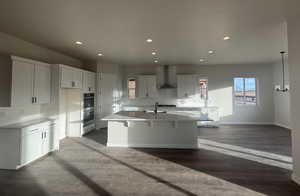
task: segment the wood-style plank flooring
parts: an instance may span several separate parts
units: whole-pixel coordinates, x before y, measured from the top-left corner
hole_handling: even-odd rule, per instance
[[[26,195],[49,196],[66,196],[119,195],[231,195],[278,195],[282,196],[289,195],[300,195],[300,187],[290,180],[291,170],[283,167],[292,164],[289,160],[291,153],[290,131],[285,129],[273,126],[223,126],[219,128],[203,128],[199,130],[199,141],[203,148],[195,150],[149,149],[117,148],[109,148],[105,147],[106,139],[106,129],[94,131],[82,138],[72,138],[64,139],[61,144],[61,150],[50,155],[18,171],[12,171],[0,170],[0,196]]]

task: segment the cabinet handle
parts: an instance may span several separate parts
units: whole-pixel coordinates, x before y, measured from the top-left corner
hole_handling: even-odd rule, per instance
[[[43,131],[42,133],[42,140],[43,138]]]
[[[35,100],[33,96],[32,98],[32,102],[33,104]]]
[[[37,103],[37,97],[35,97],[35,103]]]
[[[48,137],[47,136],[47,132],[45,132],[44,138]]]

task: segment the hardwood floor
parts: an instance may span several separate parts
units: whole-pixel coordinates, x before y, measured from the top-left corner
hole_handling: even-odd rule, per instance
[[[288,158],[291,154],[290,131],[285,129],[273,126],[224,126],[218,129],[205,128],[199,129],[199,141],[206,141],[203,147],[207,145],[208,149],[203,148],[195,150],[149,149],[115,148],[109,148],[105,147],[107,133],[105,129],[94,131],[82,138],[69,138],[62,141],[61,150],[18,171],[12,171],[0,170],[0,196],[27,195],[47,196],[58,195],[138,195],[240,195],[278,195],[282,196],[289,195],[300,195],[300,187],[290,180],[291,170],[268,163],[289,163],[289,160],[279,158]],[[270,159],[270,162],[250,160],[252,156],[258,159]]]

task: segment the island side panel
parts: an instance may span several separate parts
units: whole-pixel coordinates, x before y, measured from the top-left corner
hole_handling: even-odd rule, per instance
[[[197,138],[198,132],[196,122],[192,121],[184,121],[175,123],[168,121],[154,121],[152,124],[148,121],[144,122],[140,122],[132,121],[129,124],[120,122],[111,122],[110,120],[108,130],[108,146],[123,147],[130,147],[153,148],[165,148],[192,149],[197,148]]]

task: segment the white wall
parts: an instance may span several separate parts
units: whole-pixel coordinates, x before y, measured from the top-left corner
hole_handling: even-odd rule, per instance
[[[300,28],[299,24],[300,12],[300,4],[299,0],[290,0],[286,2],[287,7],[286,8],[288,27],[288,49],[289,59],[290,81],[290,86],[291,90],[290,91],[291,117],[292,139],[293,165],[293,180],[300,184],[300,106],[299,102],[300,98],[300,55]]]
[[[82,62],[79,60],[62,54],[33,44],[17,38],[0,32],[0,52],[1,56],[15,55],[23,57],[48,63],[62,63],[78,67],[82,67]],[[47,106],[43,105],[42,106],[38,105],[29,105],[31,106],[26,106],[18,108],[0,108],[0,126],[12,123],[34,119],[48,116]],[[9,68],[11,65],[7,63],[12,63],[9,61],[0,61],[0,65],[3,69],[3,66]],[[9,83],[9,80],[5,81],[2,81],[3,77],[0,82]],[[6,91],[1,88],[0,91]],[[7,87],[4,88],[8,91]],[[6,78],[10,80],[10,77]],[[8,72],[7,74],[12,74]]]
[[[290,128],[290,92],[280,92],[274,91],[274,121],[276,125],[288,128]],[[280,85],[282,89],[282,78],[283,80],[282,71],[282,64],[283,63],[279,62],[275,64],[274,63],[273,69],[274,67],[273,78],[274,76],[273,81],[274,87],[278,85]],[[285,69],[285,84],[289,86],[289,74],[288,65],[286,62]]]
[[[264,65],[261,64],[257,65],[227,65],[205,66],[181,65],[177,67],[177,74],[196,74],[208,78],[209,98],[211,105],[219,106],[222,122],[227,123],[246,123],[253,124],[251,123],[272,124],[274,121],[273,88],[273,77],[272,75],[273,69],[272,65]],[[232,92],[233,88],[233,77],[256,77],[258,80],[258,102],[259,102],[257,106],[251,106],[235,107],[233,103],[233,96]],[[130,76],[141,74],[155,74],[155,66],[124,66],[124,88],[126,93],[126,79]],[[176,91],[167,93],[165,96],[160,95],[158,100],[167,104],[179,103],[176,97]],[[139,99],[132,101],[125,98],[124,105],[149,105],[153,104],[156,100],[152,99]]]

